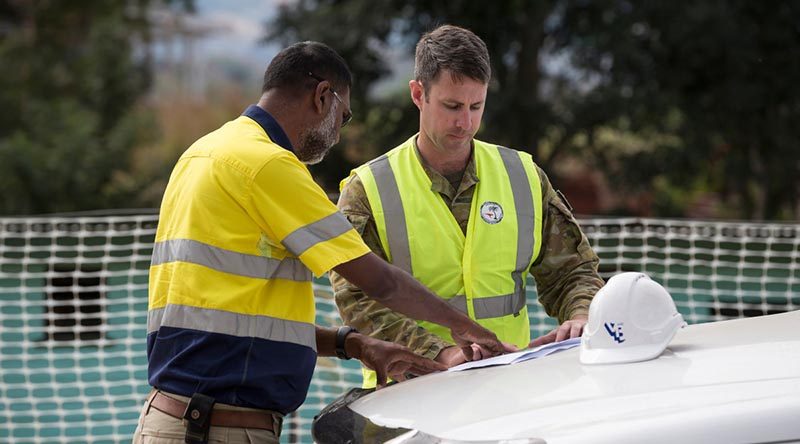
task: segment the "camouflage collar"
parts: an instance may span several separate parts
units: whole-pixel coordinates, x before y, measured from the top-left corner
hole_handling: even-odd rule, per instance
[[[441,174],[433,169],[424,159],[421,155],[417,143],[416,136],[413,140],[415,154],[423,169],[431,181],[431,190],[447,196],[452,201],[459,195],[475,185],[480,181],[477,175],[476,167],[473,154],[471,155],[465,169],[459,186],[457,190],[453,188],[449,181]]]

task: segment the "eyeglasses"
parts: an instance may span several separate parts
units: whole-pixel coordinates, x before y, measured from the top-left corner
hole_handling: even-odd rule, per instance
[[[341,127],[345,126],[352,120],[353,116],[351,109],[347,108],[345,113],[342,119]],[[330,90],[334,96],[342,105],[342,106],[346,106],[341,98],[332,86]],[[310,72],[307,74],[318,82],[324,81],[325,80],[317,76]]]

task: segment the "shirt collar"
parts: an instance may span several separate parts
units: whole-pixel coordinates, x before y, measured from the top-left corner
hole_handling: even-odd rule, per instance
[[[480,181],[477,175],[477,170],[475,162],[474,148],[464,172],[460,184],[457,189],[454,189],[448,180],[442,175],[429,166],[420,153],[417,143],[417,136],[413,140],[414,148],[417,158],[426,174],[431,181],[431,190],[445,195],[452,199],[466,190],[475,185]]]
[[[243,113],[242,115],[250,118],[259,124],[273,142],[288,150],[293,152],[293,148],[290,140],[280,125],[267,111],[256,105],[250,105]]]

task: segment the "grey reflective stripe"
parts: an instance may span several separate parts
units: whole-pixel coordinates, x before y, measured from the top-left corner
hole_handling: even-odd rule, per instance
[[[515,308],[516,295],[508,294],[507,295],[473,298],[473,306],[475,319],[483,319],[500,317],[517,313],[520,310]],[[457,295],[445,301],[451,306],[466,314],[467,312],[467,300],[465,295]]]
[[[451,298],[446,300],[447,303],[454,308],[455,308],[463,313],[468,314],[466,295],[456,295]]]
[[[250,337],[302,345],[316,350],[315,329],[313,324],[294,321],[265,316],[239,314],[227,311],[169,304],[165,308],[150,310],[148,314],[148,333],[156,332],[160,327],[180,328],[243,337]]]
[[[163,307],[162,309],[157,309],[149,310],[147,314],[147,334],[157,331],[162,324],[162,322],[164,311]]]
[[[236,252],[209,245],[201,242],[188,239],[174,239],[155,243],[153,248],[152,265],[157,265],[176,261],[193,263],[226,273],[254,278],[271,279],[277,278],[298,281],[312,281],[311,271],[300,261],[295,258],[286,258],[282,260]]]
[[[297,229],[283,239],[282,243],[294,256],[299,256],[308,249],[319,243],[324,242],[339,236],[352,229],[352,226],[346,218],[338,211],[318,221]]]
[[[512,306],[514,314],[526,306],[525,283],[522,276],[529,266],[533,255],[534,235],[534,210],[530,182],[519,155],[517,151],[497,146],[498,150],[506,169],[511,185],[517,216],[517,228],[518,232],[516,266],[512,274],[515,285],[514,295],[516,296]]]
[[[375,179],[384,215],[387,239],[391,258],[394,265],[412,274],[411,259],[406,220],[398,186],[387,156],[383,155],[369,164],[370,169]]]
[[[475,319],[483,319],[501,317],[517,313],[520,310],[516,308],[516,303],[517,296],[513,294],[478,298],[472,298]]]

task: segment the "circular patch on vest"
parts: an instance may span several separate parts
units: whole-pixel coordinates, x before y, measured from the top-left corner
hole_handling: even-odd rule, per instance
[[[498,203],[490,201],[486,201],[481,205],[480,210],[480,215],[484,221],[490,224],[495,224],[499,223],[502,219],[504,214],[502,207]]]

